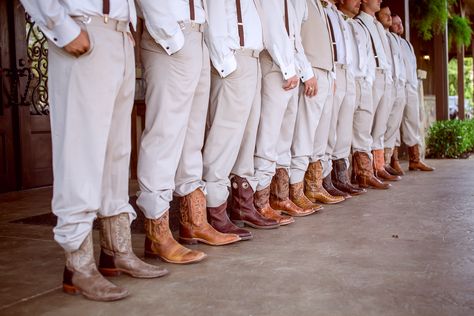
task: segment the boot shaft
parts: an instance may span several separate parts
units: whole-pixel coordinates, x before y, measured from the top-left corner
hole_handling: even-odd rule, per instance
[[[377,150],[373,150],[372,152],[373,158],[373,162],[375,171],[383,170],[385,162],[384,161],[384,151],[383,149],[379,149]]]
[[[270,192],[270,187],[268,187],[264,189],[259,191],[256,191],[254,195],[254,206],[255,206],[257,210],[262,209],[269,204]]]
[[[147,238],[151,241],[155,243],[159,243],[170,238],[173,238],[171,231],[169,227],[169,211],[167,210],[160,218],[156,219],[151,219],[145,218],[145,231]]]
[[[207,222],[206,199],[204,194],[201,189],[196,189],[196,190],[180,199],[180,225],[183,225],[191,227],[200,227],[206,224]]]
[[[114,253],[125,253],[130,252],[132,247],[131,242],[131,236],[129,215],[126,213],[122,213],[115,216],[100,218],[99,222],[100,224],[100,243],[102,249],[110,251]]]
[[[322,166],[321,161],[318,160],[318,161],[310,163],[304,177],[304,183],[306,190],[308,190],[312,191],[320,189],[322,186]]]
[[[289,198],[289,176],[287,170],[283,168],[277,168],[274,176],[271,183],[270,187],[270,191],[271,199],[277,200],[279,201],[283,201]]]

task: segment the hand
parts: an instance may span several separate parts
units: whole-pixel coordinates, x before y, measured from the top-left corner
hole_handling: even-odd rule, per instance
[[[296,88],[298,86],[299,80],[297,76],[296,75],[286,80],[286,81],[284,85],[283,84],[283,89],[287,91]]]
[[[80,34],[71,42],[64,47],[64,50],[68,53],[76,57],[78,57],[85,53],[89,51],[90,47],[90,42],[89,37],[87,32],[83,30],[81,30]]]
[[[304,83],[305,87],[304,92],[307,97],[313,97],[317,94],[318,90],[317,81],[315,77],[312,77],[312,78],[308,80]]]

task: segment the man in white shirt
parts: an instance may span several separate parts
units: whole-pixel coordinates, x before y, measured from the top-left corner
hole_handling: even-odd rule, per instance
[[[408,146],[409,152],[409,170],[434,171],[433,167],[427,165],[422,160],[419,152],[422,142],[420,133],[419,100],[418,89],[419,83],[417,75],[417,61],[413,47],[409,41],[401,37],[404,32],[402,21],[398,15],[392,16],[392,26],[391,31],[395,33],[399,36],[402,50],[402,54],[406,67],[406,76],[407,80],[406,87],[406,104],[402,115],[401,128],[403,132],[403,142]],[[391,161],[391,166],[400,173],[403,174],[403,171],[398,161],[398,151],[400,144],[400,131],[398,131],[397,138]]]
[[[145,228],[146,232],[145,255],[152,257],[158,257],[168,262],[182,264],[201,261],[206,256],[203,252],[187,249],[175,241],[169,229],[169,207],[174,194],[180,197],[180,228],[179,239],[181,243],[191,244],[199,241],[211,245],[224,245],[241,240],[236,234],[223,234],[215,230],[208,222],[206,214],[205,184],[202,180],[202,153],[209,96],[210,76],[210,69],[208,49],[204,41],[203,31],[206,21],[205,1],[175,0],[158,1],[152,0],[138,0],[143,13],[145,26],[141,42],[142,59],[146,83],[146,118],[145,127],[141,140],[138,167],[139,188],[137,204],[145,214]]]
[[[94,261],[92,238],[92,225],[95,218],[99,216],[101,231],[101,250],[99,270],[103,274],[109,276],[117,275],[123,272],[134,277],[151,278],[165,275],[167,271],[143,262],[136,257],[131,246],[130,222],[137,216],[129,201],[128,191],[130,148],[130,115],[134,101],[135,72],[134,53],[129,24],[136,25],[136,15],[134,2],[125,0],[115,1],[112,9],[108,0],[99,3],[92,1],[22,0],[23,5],[48,38],[49,49],[48,62],[50,115],[53,147],[53,166],[54,176],[52,209],[58,220],[53,236],[66,252],[66,263],[64,271],[63,291],[73,294],[80,293],[91,300],[108,301],[122,299],[128,295],[127,290],[113,284],[101,276]]]
[[[260,229],[279,228],[279,222],[268,217],[258,205],[254,205],[254,194],[258,181],[254,174],[254,156],[256,137],[260,115],[261,89],[261,75],[259,55],[263,48],[263,31],[259,11],[261,10],[259,0],[208,0],[209,27],[206,33],[206,41],[210,49],[210,57],[212,61],[210,107],[206,140],[203,151],[204,169],[203,178],[206,182],[207,192],[207,210],[213,226],[219,231],[236,233],[243,239],[249,239],[253,237],[249,231],[237,228],[229,219],[226,213],[229,183],[232,188],[232,202],[230,206],[230,219],[237,224],[244,224]]]

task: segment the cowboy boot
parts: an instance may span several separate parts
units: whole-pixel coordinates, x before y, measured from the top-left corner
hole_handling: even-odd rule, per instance
[[[290,216],[285,215],[281,215],[279,211],[274,210],[269,203],[270,191],[270,187],[265,188],[265,189],[255,192],[254,197],[254,205],[257,211],[258,212],[265,217],[276,221],[282,226],[290,224],[296,220]]]
[[[289,190],[290,200],[296,205],[303,209],[309,209],[311,208],[314,212],[318,212],[323,209],[323,206],[319,204],[316,204],[312,202],[308,199],[304,193],[304,184],[303,182],[299,182],[294,184],[290,184]]]
[[[399,162],[399,158],[398,156],[399,152],[399,148],[400,147],[396,146],[393,151],[393,153],[390,162],[390,166],[399,174],[396,174],[401,176],[404,175],[404,172]]]
[[[327,176],[323,178],[323,186],[326,191],[333,196],[338,197],[336,196],[341,196],[345,198],[346,199],[352,198],[353,197],[349,194],[338,189],[333,185],[331,177],[331,174],[328,174]]]
[[[77,251],[66,252],[66,263],[63,276],[63,292],[70,294],[81,294],[89,299],[99,301],[113,301],[122,299],[129,295],[127,290],[117,286],[106,279],[99,273],[95,264],[93,251],[92,232],[90,232]]]
[[[332,181],[333,184],[336,188],[353,196],[359,195],[368,192],[364,189],[358,188],[350,183],[348,177],[347,170],[347,166],[346,162],[344,158],[341,159],[333,160]]]
[[[353,155],[357,168],[357,173],[356,178],[358,183],[361,188],[368,188],[370,187],[376,189],[388,189],[392,186],[390,184],[382,182],[378,178],[374,176],[374,172],[372,166],[369,154],[364,152],[355,152]]]
[[[374,162],[374,173],[376,177],[382,180],[391,181],[397,181],[401,180],[401,177],[392,175],[387,172],[384,167],[385,166],[384,157],[384,150],[382,149],[377,149],[379,150],[374,150],[372,151]]]
[[[305,174],[304,181],[305,194],[312,203],[320,202],[326,204],[334,204],[339,203],[345,200],[345,198],[341,196],[333,196],[328,193],[324,188],[322,184],[322,168],[321,161],[315,161],[317,162],[310,163],[307,170]]]
[[[385,171],[392,175],[397,176],[401,176],[401,174],[390,165],[390,163],[394,150],[390,148],[385,148],[384,151],[384,160],[385,164],[384,167]]]
[[[234,234],[238,235],[242,240],[249,240],[253,238],[251,232],[242,228],[237,227],[229,218],[227,212],[227,201],[221,205],[217,207],[207,207],[207,212],[209,224],[221,233]]]
[[[165,269],[145,263],[136,256],[132,249],[130,225],[129,215],[125,212],[115,216],[100,218],[100,238],[101,250],[99,264],[99,271],[106,276],[117,276],[124,273],[136,278],[152,278],[161,277],[169,272]]]
[[[231,185],[232,191],[230,213],[230,219],[238,226],[248,225],[248,226],[259,229],[272,229],[277,228],[281,225],[277,221],[264,217],[255,209],[254,202],[254,193],[252,188],[246,179],[235,175],[231,178]]]
[[[270,204],[271,208],[279,210],[283,213],[292,216],[300,217],[309,215],[317,211],[311,206],[305,209],[302,208],[293,203],[289,198],[289,176],[287,170],[284,168],[277,168],[274,176],[271,182],[270,187]]]
[[[145,257],[158,258],[170,263],[183,264],[192,263],[202,261],[207,255],[200,251],[191,250],[179,244],[173,237],[169,227],[169,211],[167,211],[158,219],[151,219],[145,218],[145,230],[146,234],[145,243]]]
[[[420,156],[419,145],[416,145],[408,147],[409,159],[409,170],[431,171],[433,171],[436,169],[432,167],[427,165],[421,160]]]
[[[180,199],[180,227],[179,225],[180,242],[186,244],[196,244],[199,242],[214,246],[226,245],[240,241],[240,237],[238,235],[234,234],[221,233],[214,229],[207,221],[206,200],[205,196],[202,190],[198,188],[196,190]]]

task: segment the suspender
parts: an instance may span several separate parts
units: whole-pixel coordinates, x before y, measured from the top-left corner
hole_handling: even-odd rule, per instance
[[[371,40],[372,47],[376,62],[376,67],[379,68],[380,66],[379,58],[378,57],[376,50],[375,44],[371,33],[367,26],[362,19],[358,18],[360,19],[358,19],[361,23],[367,30],[369,34],[369,36]]]
[[[195,11],[194,0],[189,0],[190,14],[190,20],[193,21],[195,20]]]
[[[285,16],[285,26],[288,36],[290,35],[289,25],[288,8],[288,0],[284,0]]]
[[[245,46],[244,30],[242,16],[241,0],[236,0],[237,19],[238,21],[238,32],[240,40],[240,46],[243,47]]]
[[[328,22],[330,30],[332,43],[333,47],[334,55],[334,62],[337,62],[338,60],[337,48],[337,44],[335,39],[335,35],[332,22],[330,18],[326,12],[325,12]]]
[[[110,12],[110,0],[103,0],[103,8],[104,22],[107,23],[108,23],[109,16]]]

